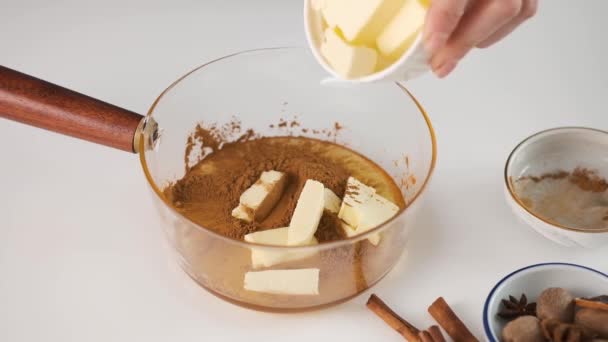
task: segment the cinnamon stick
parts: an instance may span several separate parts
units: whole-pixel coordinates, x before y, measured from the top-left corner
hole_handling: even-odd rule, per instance
[[[367,303],[367,307],[388,324],[392,328],[404,337],[408,342],[421,342],[421,341],[418,335],[420,332],[417,328],[399,316],[378,297],[374,294],[372,294]]]
[[[446,342],[444,337],[441,331],[438,326],[431,326],[428,330],[434,342]]]
[[[575,305],[579,307],[584,308],[599,310],[608,311],[608,303],[606,303],[598,301],[590,300],[583,298],[576,298],[575,301]]]
[[[419,332],[419,336],[422,342],[446,342],[446,341],[438,326],[431,326],[427,330]]]
[[[440,296],[429,308],[428,311],[431,315],[455,342],[479,342],[477,338],[474,337],[470,331],[449,306],[445,300]]]
[[[419,333],[419,336],[422,342],[434,342],[433,338],[432,337],[428,331],[423,331]]]

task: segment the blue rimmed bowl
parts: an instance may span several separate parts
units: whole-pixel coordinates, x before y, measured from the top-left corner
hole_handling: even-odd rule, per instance
[[[487,341],[496,342],[500,341],[501,332],[506,322],[497,316],[501,306],[501,300],[511,295],[519,298],[523,292],[530,301],[535,301],[544,289],[552,287],[561,287],[567,289],[576,297],[594,296],[608,294],[608,275],[598,270],[575,264],[561,263],[544,263],[524,267],[509,274],[497,283],[488,296],[484,306],[483,319]]]

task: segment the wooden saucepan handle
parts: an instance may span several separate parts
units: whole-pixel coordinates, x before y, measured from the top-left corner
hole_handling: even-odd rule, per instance
[[[5,67],[0,66],[0,116],[12,120],[67,135],[130,152],[134,152],[134,137],[143,116],[127,110],[42,80]]]

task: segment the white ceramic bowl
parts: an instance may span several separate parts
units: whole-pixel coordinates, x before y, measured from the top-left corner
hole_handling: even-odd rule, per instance
[[[535,301],[543,290],[552,287],[561,287],[567,289],[576,297],[583,297],[603,295],[608,293],[608,275],[599,271],[584,266],[564,263],[543,263],[529,266],[518,270],[508,275],[497,283],[488,296],[484,306],[483,319],[487,341],[496,342],[500,341],[501,332],[506,322],[496,316],[501,307],[501,300],[511,295],[519,298],[523,292],[527,296],[529,301]]]
[[[392,81],[397,82],[410,80],[420,76],[430,70],[430,68],[427,62],[428,57],[422,43],[422,33],[418,36],[412,45],[398,60],[388,67],[378,72],[365,76],[354,79],[345,79],[331,68],[320,53],[321,37],[322,28],[321,19],[316,11],[314,11],[311,4],[311,0],[304,0],[304,24],[307,41],[314,57],[317,61],[334,79],[342,82],[355,83],[362,83],[382,81]]]
[[[586,168],[598,171],[601,176],[608,177],[608,132],[589,128],[575,127],[564,127],[542,131],[527,138],[516,147],[508,158],[505,168],[505,184],[504,189],[507,202],[515,214],[524,222],[545,237],[552,241],[565,246],[574,247],[596,248],[608,244],[608,228],[602,229],[582,229],[578,227],[568,227],[548,220],[540,216],[526,207],[516,194],[512,182],[523,176],[538,175],[559,170],[571,171],[578,167]]]

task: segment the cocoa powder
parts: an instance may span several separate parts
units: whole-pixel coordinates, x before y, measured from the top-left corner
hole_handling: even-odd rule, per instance
[[[209,154],[220,150],[226,142],[244,142],[260,137],[251,128],[242,133],[241,123],[238,119],[234,118],[223,125],[214,124],[209,127],[203,127],[200,123],[196,126],[193,133],[189,135],[186,145],[184,157],[184,163],[187,171],[195,164],[199,162]],[[197,146],[206,148],[200,151],[193,150]]]
[[[313,179],[322,183],[340,197],[344,195],[346,181],[350,174],[343,166],[324,156],[319,144],[309,139],[298,139],[297,144],[292,140],[273,138],[262,138],[253,140],[219,144],[218,139],[203,129],[196,129],[206,142],[211,142],[211,147],[217,150],[205,157],[203,161],[190,169],[184,177],[165,189],[165,194],[183,214],[199,224],[223,235],[238,239],[249,233],[261,230],[288,226],[299,196],[306,180]],[[260,222],[247,223],[232,217],[231,212],[238,204],[240,195],[249,187],[256,182],[262,171],[274,170],[285,172],[288,177],[288,183],[281,198],[276,206],[265,219]],[[342,239],[340,221],[326,214],[322,220],[316,235],[320,242]]]
[[[403,208],[407,205],[398,186],[382,168],[364,156],[343,146],[311,138],[317,134],[334,138],[343,127],[337,123],[332,129],[318,130],[303,128],[291,121],[276,129],[284,136],[263,138],[251,131],[243,131],[239,122],[220,125],[199,125],[188,140],[185,159],[186,173],[182,178],[164,188],[164,196],[174,208],[190,220],[207,229],[228,237],[240,240],[250,232],[288,226],[306,179],[314,179],[321,182],[338,196],[343,197],[348,176],[352,176],[376,189],[378,193]],[[178,221],[175,225],[175,243],[181,255],[188,263],[191,276],[205,287],[253,305],[280,307],[307,307],[326,304],[336,298],[346,298],[361,292],[381,278],[402,253],[407,239],[400,225],[382,231],[380,244],[374,245],[367,239],[331,248],[321,248],[316,256],[283,264],[279,267],[320,269],[320,295],[315,297],[303,296],[276,296],[243,290],[243,273],[251,269],[251,253],[249,249],[225,243],[193,229],[192,225],[183,225]],[[267,217],[260,222],[246,223],[232,217],[231,212],[237,205],[242,192],[258,180],[261,173],[270,170],[284,171],[289,177],[288,184],[280,200]],[[340,219],[336,215],[325,211],[314,235],[320,243],[346,239]],[[306,137],[297,136],[300,129],[309,131]]]
[[[235,118],[223,125],[213,124],[208,126],[198,125],[187,141],[184,160],[186,167],[186,176],[164,188],[164,194],[177,210],[196,223],[219,234],[236,239],[243,239],[244,235],[257,231],[288,226],[305,182],[309,179],[318,180],[342,199],[346,191],[345,187],[348,176],[355,176],[401,207],[406,206],[401,193],[389,176],[373,163],[364,157],[331,143],[309,138],[287,136],[283,137],[263,138],[251,130],[243,131],[241,122]],[[230,212],[238,205],[241,194],[259,179],[261,172],[270,170],[285,172],[288,178],[287,185],[279,201],[266,218],[259,222],[248,223],[234,218]],[[340,221],[335,214],[324,213],[315,236],[319,242],[335,241],[346,238]],[[295,118],[291,120],[280,119],[279,127],[300,127]],[[330,131],[334,137],[344,126],[335,122],[332,129],[322,130],[321,135]],[[342,154],[338,157],[331,154],[338,149]]]
[[[280,118],[279,122],[268,125],[269,128],[277,131],[286,136],[296,136],[299,134],[303,134],[309,137],[324,139],[329,139],[334,142],[337,142],[339,134],[345,129],[345,126],[338,122],[334,122],[332,126],[328,128],[312,129],[308,127],[300,127],[303,125],[299,120],[297,114],[290,119]]]

